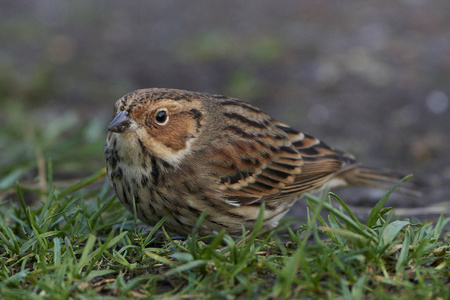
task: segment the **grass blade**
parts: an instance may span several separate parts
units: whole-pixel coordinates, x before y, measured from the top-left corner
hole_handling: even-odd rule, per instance
[[[389,191],[385,194],[381,200],[377,203],[373,209],[372,209],[367,222],[367,227],[371,228],[375,225],[379,218],[380,213],[384,206],[384,205],[389,198],[392,193],[404,182],[412,177],[412,175],[408,175],[402,179]]]
[[[59,193],[58,195],[58,199],[60,199],[67,195],[75,192],[95,182],[105,175],[106,173],[106,168],[102,168],[102,169],[98,171],[90,176],[79,181],[73,185]]]
[[[409,249],[410,245],[410,231],[408,228],[405,232],[405,235],[403,240],[403,244],[401,249],[400,254],[396,263],[395,269],[397,275],[403,274],[404,267],[405,267],[408,262]]]

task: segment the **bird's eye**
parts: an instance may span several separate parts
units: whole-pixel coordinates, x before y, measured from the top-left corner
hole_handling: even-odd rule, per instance
[[[156,114],[155,119],[157,124],[160,125],[165,125],[167,123],[168,119],[168,114],[166,109],[160,109]]]

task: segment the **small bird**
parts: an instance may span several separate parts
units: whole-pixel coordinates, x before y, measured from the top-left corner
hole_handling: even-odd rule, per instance
[[[320,190],[327,184],[330,188],[344,186],[367,187],[388,189],[402,178],[395,174],[358,165],[353,155],[335,150],[318,139],[274,119],[256,107],[236,99],[223,96],[174,89],[150,88],[136,90],[125,95],[115,103],[115,117],[109,125],[105,149],[107,173],[117,196],[128,210],[132,212],[134,201],[138,218],[145,223],[154,226],[160,219],[169,214],[164,224],[166,229],[177,235],[189,235],[201,214],[207,210],[206,217],[198,230],[199,235],[208,235],[223,229],[231,235],[241,234],[243,228],[252,230],[262,203],[266,204],[262,231],[276,227],[280,219],[304,193]]]

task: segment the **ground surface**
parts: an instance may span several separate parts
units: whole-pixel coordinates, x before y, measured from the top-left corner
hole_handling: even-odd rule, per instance
[[[6,299],[126,298],[151,297],[167,291],[166,297],[207,298],[261,298],[304,297],[317,298],[444,299],[449,293],[449,222],[438,215],[450,216],[450,38],[450,0],[342,1],[307,0],[301,1],[205,1],[120,1],[68,1],[0,1],[0,295]],[[391,196],[384,206],[394,206],[398,220],[390,215],[381,216],[381,207],[375,205],[385,192],[351,189],[335,191],[350,207],[345,216],[339,208],[322,207],[321,214],[316,210],[324,203],[310,199],[308,220],[305,200],[300,200],[289,215],[304,218],[286,234],[272,232],[238,245],[222,233],[206,242],[192,236],[186,241],[160,241],[146,231],[134,230],[136,224],[104,182],[103,145],[115,100],[131,90],[145,87],[170,87],[222,94],[246,100],[296,128],[319,137],[330,145],[353,152],[365,165],[413,173],[419,182],[423,182],[422,197]]]

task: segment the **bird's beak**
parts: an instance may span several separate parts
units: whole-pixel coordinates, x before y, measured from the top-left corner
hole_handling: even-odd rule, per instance
[[[107,130],[113,132],[121,133],[129,129],[131,124],[131,122],[127,112],[125,111],[120,111],[110,124],[108,125]]]

